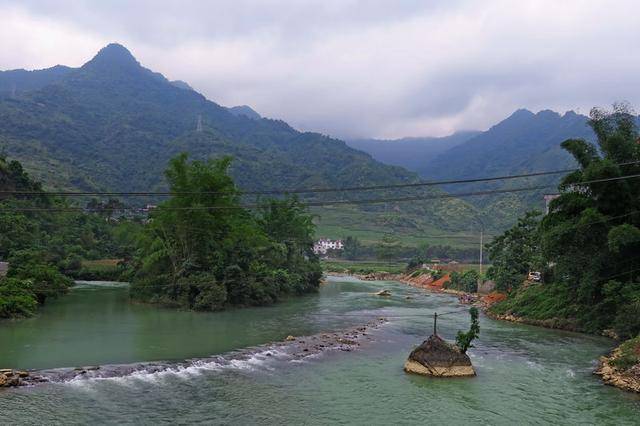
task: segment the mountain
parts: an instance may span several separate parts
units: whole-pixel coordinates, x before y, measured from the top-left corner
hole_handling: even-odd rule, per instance
[[[360,185],[383,185],[418,181],[417,175],[402,168],[382,164],[367,154],[349,147],[342,141],[315,133],[297,131],[281,120],[267,119],[225,108],[151,70],[144,68],[126,48],[117,44],[110,44],[80,68],[68,68],[58,77],[32,84],[33,89],[18,92],[0,100],[0,151],[23,162],[28,171],[44,182],[47,188],[122,191],[152,191],[166,188],[163,172],[170,158],[181,152],[187,152],[194,158],[234,156],[231,172],[241,188],[248,190],[311,187],[336,187]],[[414,242],[436,229],[465,231],[476,222],[474,209],[467,203],[455,198],[411,203],[332,207],[319,210],[321,229],[328,236],[340,236],[355,229],[365,238],[377,238],[389,232],[410,237]],[[317,195],[314,199],[336,199],[415,195],[407,190],[370,193]],[[417,191],[423,195],[439,195],[441,191],[431,188]],[[11,80],[12,74],[4,79],[11,88],[17,82]]]
[[[181,80],[177,80],[169,82],[176,87],[186,90],[190,90],[192,91],[193,89],[189,84]]]
[[[229,112],[236,116],[244,116],[251,119],[257,120],[263,118],[257,112],[250,107],[246,105],[237,106],[228,108]]]
[[[566,169],[576,166],[571,156],[562,149],[560,145],[564,140],[571,138],[582,138],[593,141],[595,135],[587,124],[589,118],[571,111],[561,114],[548,110],[535,113],[521,108],[504,120],[478,135],[434,157],[429,164],[424,175],[427,179],[466,179],[490,176],[499,176]],[[544,209],[543,194],[556,191],[554,187],[532,192],[504,194],[469,198],[471,202],[483,209],[492,223],[507,222],[514,215],[532,208]],[[462,185],[446,188],[452,192],[462,192],[492,189],[503,189],[530,186],[546,185],[555,186],[563,175],[551,175],[551,176]]]
[[[386,139],[360,139],[347,141],[347,144],[352,147],[368,153],[375,159],[383,163],[400,166],[422,175],[428,174],[428,168],[429,164],[433,158],[449,149],[461,144],[472,138],[480,133],[479,131],[463,131],[444,137],[410,137],[390,140]]]
[[[0,97],[14,97],[24,92],[39,89],[60,79],[73,69],[59,64],[55,66],[47,69],[29,71],[22,69],[4,71],[0,71]]]

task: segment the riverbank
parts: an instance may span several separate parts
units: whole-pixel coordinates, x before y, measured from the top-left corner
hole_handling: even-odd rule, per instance
[[[640,336],[623,343],[611,352],[610,356],[605,356],[600,358],[598,366],[594,374],[600,376],[604,383],[628,391],[640,393]]]
[[[424,275],[413,276],[412,274],[395,274],[384,272],[375,272],[363,275],[353,274],[340,274],[334,273],[329,275],[346,275],[369,281],[395,281],[432,292],[450,294],[457,297],[461,303],[473,304],[481,308],[484,314],[491,319],[535,326],[544,328],[591,334],[582,329],[575,320],[563,318],[553,318],[541,320],[517,316],[510,313],[500,314],[494,312],[490,309],[495,303],[503,299],[491,294],[482,297],[475,293],[468,293],[457,290],[442,288],[442,279],[438,280],[430,279]],[[617,387],[622,390],[640,393],[640,337],[622,343],[607,356],[601,357],[594,374],[599,376],[605,384]],[[638,358],[636,363],[622,368],[619,361],[625,354],[623,348],[635,339],[639,342],[633,348]],[[602,336],[618,340],[617,336],[609,330],[601,333]]]
[[[448,279],[448,274],[438,279],[434,279],[427,274],[414,276],[414,274],[398,274],[381,271],[364,274],[341,273],[333,272],[327,272],[326,275],[331,276],[347,276],[356,278],[365,281],[395,281],[431,292],[449,294],[453,296],[457,296],[460,302],[466,304],[473,304],[484,309],[485,305],[489,304],[494,299],[491,297],[481,297],[476,293],[470,293],[453,289],[444,288],[444,284]]]

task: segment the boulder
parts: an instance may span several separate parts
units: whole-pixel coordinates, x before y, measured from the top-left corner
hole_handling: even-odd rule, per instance
[[[441,377],[456,377],[475,376],[476,374],[470,359],[466,354],[461,352],[458,347],[447,342],[438,336],[434,334],[412,351],[404,365],[405,372],[428,376]]]
[[[294,341],[297,339],[294,336],[290,335],[288,336],[287,336],[285,340],[288,341]]]
[[[7,386],[7,382],[8,382],[7,378],[4,374],[0,373],[0,387],[4,387]]]
[[[384,289],[375,293],[375,295],[380,296],[391,296],[391,292],[388,290]]]

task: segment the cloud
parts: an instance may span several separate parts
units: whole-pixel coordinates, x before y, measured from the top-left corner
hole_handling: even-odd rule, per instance
[[[623,99],[640,105],[639,83],[640,59],[635,45],[640,36],[637,18],[640,6],[636,1],[590,1],[496,0],[479,2],[445,1],[264,0],[196,1],[168,2],[159,0],[94,2],[70,1],[22,1],[19,5],[0,0],[0,37],[6,47],[0,54],[0,68],[37,68],[62,63],[79,66],[110,40],[126,45],[144,65],[174,79],[183,79],[209,98],[224,105],[249,104],[265,116],[284,119],[299,129],[318,131],[340,137],[440,135],[463,129],[485,129],[518,108],[568,110],[603,105]]]

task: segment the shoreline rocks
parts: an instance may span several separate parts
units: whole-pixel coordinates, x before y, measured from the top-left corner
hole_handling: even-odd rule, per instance
[[[27,371],[22,370],[4,369],[0,369],[0,388],[16,387],[21,386],[25,386],[31,383],[35,380],[38,380],[38,378],[33,376]]]
[[[611,386],[614,386],[620,389],[631,392],[640,393],[640,363],[636,364],[630,368],[623,370],[615,366],[615,361],[623,355],[620,346],[619,348],[614,349],[609,356],[600,357],[598,366],[593,374],[599,376],[604,383]]]
[[[472,377],[476,375],[474,368],[468,355],[462,352],[453,344],[447,342],[435,334],[432,335],[419,346],[411,352],[407,360],[404,365],[404,372],[434,377]]]

